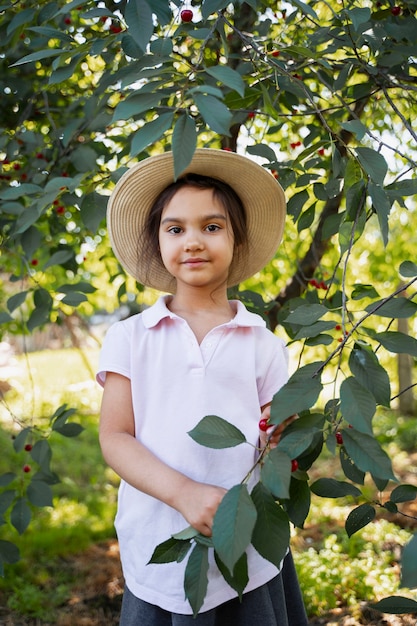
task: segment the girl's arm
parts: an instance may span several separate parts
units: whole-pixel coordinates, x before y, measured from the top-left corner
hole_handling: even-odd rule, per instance
[[[101,410],[99,434],[100,444],[105,461],[119,476],[135,488],[160,500],[180,512],[190,525],[206,536],[210,536],[215,513],[226,491],[222,488],[197,482],[168,466],[135,438],[133,409],[131,397],[131,385],[129,379],[119,374],[107,372]]]

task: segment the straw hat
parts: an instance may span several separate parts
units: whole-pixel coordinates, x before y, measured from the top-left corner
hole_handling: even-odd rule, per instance
[[[284,192],[270,172],[248,158],[229,151],[209,149],[197,149],[190,163],[181,175],[192,173],[213,177],[229,184],[240,197],[246,210],[248,237],[247,255],[238,255],[233,259],[227,286],[234,286],[258,272],[273,258],[281,240],[284,227],[286,206]],[[109,200],[107,212],[107,221],[111,244],[115,255],[125,270],[139,282],[164,292],[175,293],[175,280],[164,267],[160,259],[154,258],[150,266],[141,243],[144,226],[153,203],[162,191],[174,181],[173,155],[170,151],[140,161],[120,178]]]

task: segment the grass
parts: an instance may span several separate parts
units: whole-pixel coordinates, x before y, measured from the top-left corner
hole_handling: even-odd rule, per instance
[[[8,524],[1,527],[0,538],[15,542],[20,548],[22,559],[16,564],[6,566],[6,575],[0,582],[0,602],[26,616],[54,623],[57,608],[69,599],[74,581],[74,569],[65,566],[67,555],[78,553],[95,542],[114,537],[113,521],[115,512],[118,479],[102,460],[97,437],[99,408],[101,392],[92,377],[97,361],[97,351],[86,351],[82,356],[76,349],[33,353],[14,361],[9,381],[13,388],[7,395],[7,404],[0,405],[0,474],[12,470],[19,474],[22,486],[30,478],[22,473],[21,468],[28,460],[28,451],[14,452],[13,438],[21,428],[41,424],[41,429],[35,433],[35,439],[47,431],[51,414],[62,404],[76,407],[76,414],[70,419],[83,425],[84,430],[80,436],[68,439],[54,432],[49,439],[53,452],[51,467],[61,480],[54,488],[54,507],[33,508],[33,519],[27,530],[20,537]],[[329,499],[314,498],[304,530],[293,533],[294,558],[309,615],[320,615],[334,607],[348,607],[354,615],[360,603],[399,593],[399,570],[397,562],[400,549],[411,537],[411,532],[383,518],[364,528],[349,539],[344,529],[344,521],[352,507]],[[391,456],[406,464],[410,451],[417,449],[417,426],[414,420],[401,419],[387,410],[378,416],[376,430],[390,450]],[[333,475],[334,461],[329,452],[320,462],[320,475]]]

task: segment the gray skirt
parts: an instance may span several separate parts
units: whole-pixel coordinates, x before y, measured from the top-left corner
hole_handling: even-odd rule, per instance
[[[241,603],[237,597],[211,610],[200,614],[195,618],[191,615],[185,615],[172,613],[138,599],[126,588],[123,596],[120,626],[272,626],[307,626],[308,622],[291,552],[285,557],[282,571],[274,579],[262,586],[243,595]]]

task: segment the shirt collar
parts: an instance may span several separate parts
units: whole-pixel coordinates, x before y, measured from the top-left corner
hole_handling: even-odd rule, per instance
[[[150,328],[154,327],[165,318],[176,319],[182,319],[168,309],[166,302],[169,295],[159,297],[155,304],[142,312],[142,317],[145,328]],[[232,300],[236,307],[236,314],[229,322],[223,325],[227,327],[251,327],[256,326],[265,328],[266,324],[260,316],[247,310],[245,306],[238,300]]]

